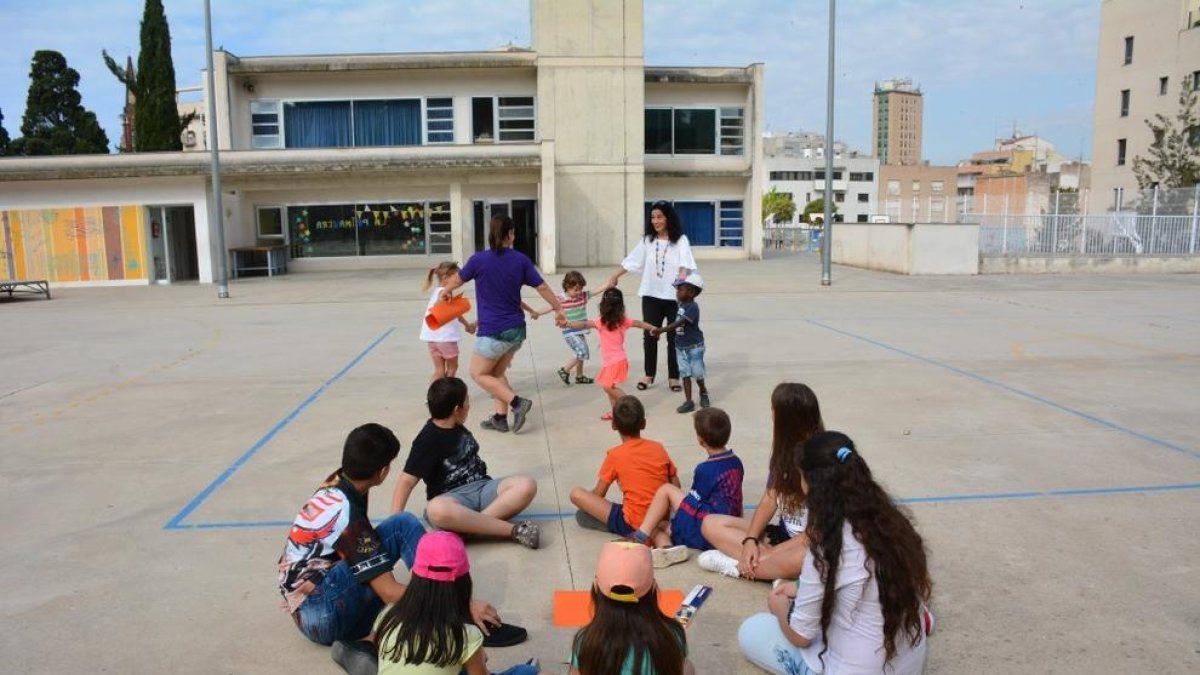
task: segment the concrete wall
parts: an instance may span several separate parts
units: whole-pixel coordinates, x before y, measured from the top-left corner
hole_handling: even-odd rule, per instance
[[[979,270],[978,243],[978,225],[910,224],[875,224],[839,223],[834,226],[831,254],[834,263],[869,269],[906,274],[934,275],[947,274],[977,274]]]
[[[1135,257],[1107,256],[1053,257],[982,257],[980,261],[980,274],[1159,274],[1182,273],[1200,273],[1200,256],[1153,257],[1145,256]]]

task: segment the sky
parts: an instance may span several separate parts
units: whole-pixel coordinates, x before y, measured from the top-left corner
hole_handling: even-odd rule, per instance
[[[1067,156],[1089,158],[1100,0],[843,0],[838,4],[835,64],[835,137],[869,153],[873,82],[896,77],[910,77],[924,92],[924,157],[936,164],[953,164],[1017,131],[1042,135]],[[488,50],[508,43],[530,46],[530,0],[211,0],[214,45],[241,56],[392,51],[409,52]],[[743,66],[760,61],[766,65],[766,131],[825,130],[828,1],[815,0],[645,0],[645,63],[657,66]],[[122,65],[128,54],[136,61],[143,0],[0,0],[0,25],[4,26],[5,49],[0,50],[0,106],[9,135],[17,138],[25,106],[30,60],[37,49],[60,50],[81,76],[82,103],[97,114],[114,147],[119,140],[123,88],[102,65],[101,50],[106,48]],[[163,0],[171,29],[177,86],[199,85],[204,64],[203,0]]]

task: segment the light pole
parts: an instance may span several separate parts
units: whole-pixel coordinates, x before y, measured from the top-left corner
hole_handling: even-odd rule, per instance
[[[829,0],[828,51],[827,96],[827,113],[825,143],[825,176],[823,233],[821,286],[831,285],[831,253],[833,218],[833,171],[834,105],[834,84],[835,24],[836,0]]]
[[[209,231],[215,234],[217,272],[218,298],[229,298],[227,276],[227,255],[223,222],[223,211],[220,176],[220,162],[218,144],[218,127],[215,103],[215,86],[212,39],[210,0],[204,0],[207,76],[207,125],[210,132],[209,143],[211,162],[212,194],[212,207],[208,214],[208,223]]]

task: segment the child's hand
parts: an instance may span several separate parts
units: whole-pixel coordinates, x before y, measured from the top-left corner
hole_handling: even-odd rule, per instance
[[[662,333],[662,329],[660,328],[655,328],[648,331],[653,337],[657,337]]]
[[[491,604],[481,600],[475,599],[470,600],[470,611],[473,621],[479,628],[485,636],[490,634],[489,626],[494,627],[503,624],[497,611]]]
[[[759,549],[759,544],[748,545],[744,542],[742,548],[742,552],[739,560],[738,569],[743,577],[751,579],[755,579],[755,569],[759,561],[760,552]]]
[[[465,328],[468,333],[475,336],[478,326],[477,322],[468,322]]]
[[[778,617],[785,616],[790,613],[795,591],[795,587],[794,583],[779,584],[780,585],[771,591],[768,597],[768,607],[771,613]],[[784,588],[791,586],[791,595],[784,592]]]
[[[530,309],[529,312],[528,311],[531,320],[538,320],[541,315],[540,313],[535,310]]]

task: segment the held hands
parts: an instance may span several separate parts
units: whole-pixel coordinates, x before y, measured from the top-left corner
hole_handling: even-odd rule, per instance
[[[531,308],[527,311],[531,320],[538,320],[541,315],[541,313]]]
[[[468,333],[475,336],[478,326],[477,322],[468,322],[465,328]]]
[[[470,600],[470,611],[473,621],[485,636],[490,635],[489,625],[493,627],[499,626],[502,622],[496,609],[489,603],[485,601],[476,599]]]
[[[555,325],[559,328],[565,328],[568,323],[564,312],[560,309],[555,311]]]

